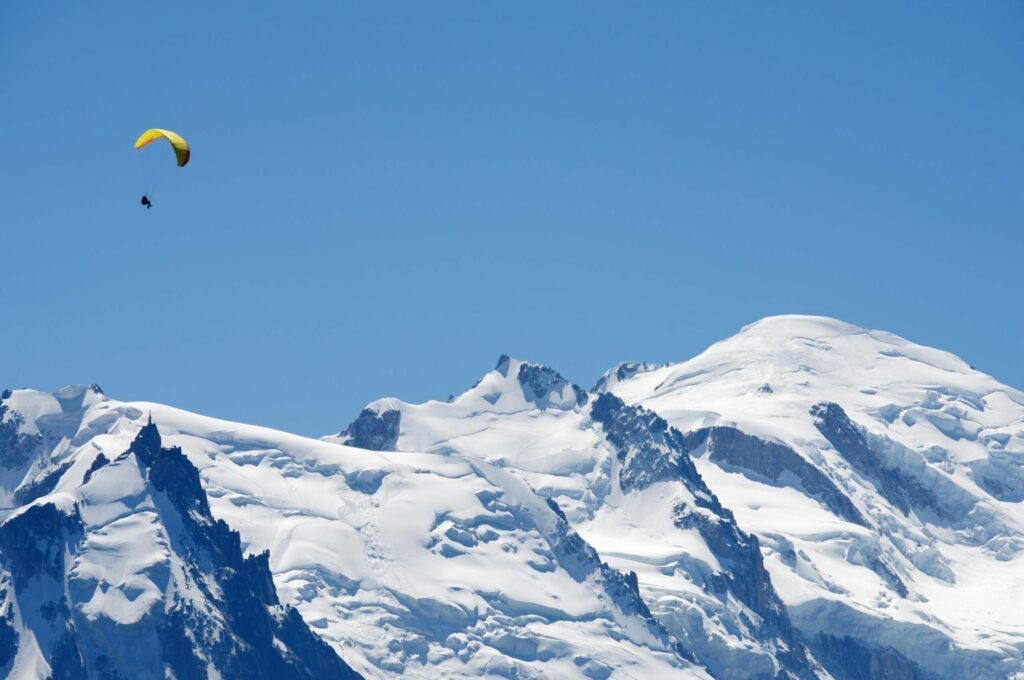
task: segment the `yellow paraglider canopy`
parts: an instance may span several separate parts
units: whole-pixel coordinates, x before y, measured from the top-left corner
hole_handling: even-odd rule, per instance
[[[167,139],[173,148],[177,159],[177,166],[182,167],[188,163],[190,156],[190,149],[188,143],[179,135],[174,132],[168,130],[152,128],[146,131],[135,141],[135,149],[140,149],[155,140],[161,137]]]

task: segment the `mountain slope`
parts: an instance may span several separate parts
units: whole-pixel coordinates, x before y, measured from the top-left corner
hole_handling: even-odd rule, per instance
[[[427,451],[482,460],[511,472],[560,508],[579,533],[619,570],[637,573],[640,591],[656,618],[716,675],[727,677],[815,677],[820,671],[796,634],[762,564],[756,540],[742,531],[695,471],[681,440],[657,415],[625,404],[609,394],[595,399],[550,368],[505,357],[469,391],[449,401],[412,405],[391,398],[372,403],[335,441],[398,451]]]
[[[187,489],[194,499],[168,535],[219,535],[213,546],[222,546],[226,523],[241,533],[227,552],[249,553],[243,564],[266,576],[252,581],[260,598],[281,600],[296,607],[306,622],[345,659],[367,677],[709,677],[651,615],[630,577],[609,567],[560,515],[517,478],[483,461],[414,453],[397,462],[381,454],[204,417],[154,404],[127,404],[79,388],[85,399],[20,390],[5,397],[8,446],[28,470],[6,489],[10,499],[32,488],[44,492],[38,502],[87,496],[98,484],[107,489],[104,508],[148,497],[119,476],[119,469],[138,464],[136,475],[173,503]],[[132,551],[132,570],[113,565],[92,578],[110,586],[101,600],[69,603],[67,609],[88,617],[99,601],[120,621],[160,599],[158,576],[147,576],[153,588],[127,574],[156,569],[163,533],[136,519],[133,512],[131,530],[154,543],[150,551]],[[208,494],[216,528],[192,528],[192,511],[207,512],[194,492],[200,481]],[[151,461],[187,458],[198,474],[158,475]],[[218,573],[218,560],[211,558],[185,581],[202,590],[203,581]],[[148,412],[175,453],[152,454],[155,428],[143,425]],[[247,623],[224,613],[225,638],[236,637]],[[79,626],[68,636],[80,645],[87,632]],[[151,643],[163,639],[154,631],[138,637]],[[93,470],[101,455],[109,462]],[[211,601],[205,590],[196,601]]]
[[[918,345],[888,333],[870,331],[827,318],[789,316],[764,319],[686,362],[618,376],[614,370],[603,379],[603,389],[655,411],[690,437],[697,468],[743,527],[760,537],[770,573],[796,624],[819,649],[822,660],[836,669],[854,657],[887,658],[939,677],[1002,677],[1024,670],[1024,621],[1014,601],[1024,586],[1021,564],[1024,485],[1024,394],[979,372],[951,354]]]
[[[67,437],[76,418],[68,405],[103,402],[97,390],[72,387],[48,398],[49,404],[30,404],[6,392],[0,406],[4,436],[0,459],[7,483],[1,493],[14,506],[4,510],[0,524],[0,600],[4,618],[2,639],[12,642],[0,651],[0,667],[11,678],[190,678],[206,676],[272,678],[360,677],[306,626],[295,610],[279,603],[264,553],[243,558],[238,535],[212,516],[196,469],[177,448],[164,449],[156,425],[145,424],[123,452],[108,456],[91,446],[75,450]],[[30,408],[32,422],[9,408],[11,402]]]

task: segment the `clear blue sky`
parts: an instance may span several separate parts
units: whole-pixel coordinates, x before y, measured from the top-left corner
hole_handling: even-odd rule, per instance
[[[463,391],[504,353],[545,362],[586,387],[620,359],[682,360],[764,315],[797,312],[829,315],[950,350],[1004,381],[1024,388],[1024,3],[1009,2],[845,3],[538,3],[245,3],[178,2],[162,4],[5,2],[0,8],[0,256],[1,260],[0,385],[51,390],[74,382],[98,382],[115,398],[160,401],[200,412],[317,435],[341,429],[368,400],[390,395],[417,401]],[[179,171],[166,145],[133,151],[134,136],[152,125],[178,130],[193,144],[193,163]],[[148,189],[156,208],[147,212],[137,202]]]

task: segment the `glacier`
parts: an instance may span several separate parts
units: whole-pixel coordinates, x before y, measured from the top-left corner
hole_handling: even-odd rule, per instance
[[[824,317],[782,316],[765,318],[682,363],[627,362],[606,372],[592,389],[583,389],[547,366],[502,355],[471,389],[445,400],[414,404],[388,397],[369,404],[337,434],[317,439],[208,417],[152,402],[117,402],[92,385],[54,391],[7,390],[0,401],[0,671],[11,677],[269,677],[888,678],[1024,678],[1024,618],[1015,602],[1024,590],[1021,554],[1024,543],[1024,394],[978,371],[951,354]]]

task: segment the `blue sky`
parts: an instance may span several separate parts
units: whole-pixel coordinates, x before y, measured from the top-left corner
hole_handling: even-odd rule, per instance
[[[160,401],[204,413],[318,435],[338,430],[369,400],[390,395],[416,401],[462,392],[504,353],[545,362],[586,387],[621,359],[682,360],[766,314],[825,314],[950,350],[1002,380],[1023,388],[1024,113],[1024,6],[1019,3],[659,3],[625,6],[615,3],[247,3],[243,13],[225,3],[179,2],[146,10],[137,3],[6,3],[0,7],[0,115],[4,160],[0,167],[0,254],[3,276],[0,385],[51,390],[75,382],[98,382],[115,398]],[[131,148],[136,134],[151,126],[174,128],[190,140],[194,160],[179,171],[168,147]],[[148,189],[156,207],[146,212],[137,202]]]

